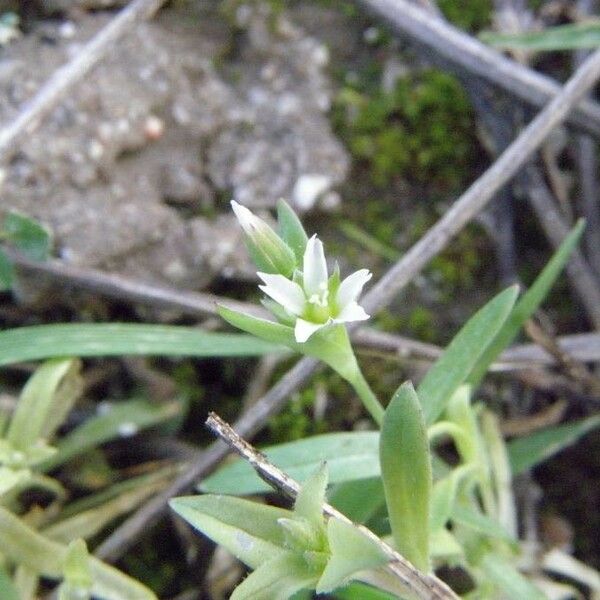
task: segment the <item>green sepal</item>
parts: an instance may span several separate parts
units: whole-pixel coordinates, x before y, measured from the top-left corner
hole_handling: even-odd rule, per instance
[[[430,500],[432,481],[432,471],[428,440],[423,415],[417,395],[411,383],[407,382],[398,389],[385,411],[380,438],[380,459],[382,476],[391,528],[396,548],[419,569],[425,572],[429,572],[429,552],[428,547]]]
[[[304,254],[308,240],[308,237],[300,220],[289,204],[282,199],[277,202],[277,215],[280,235],[284,241],[293,251],[299,264],[302,264]]]
[[[332,517],[327,523],[327,538],[331,556],[318,582],[316,589],[317,593],[326,593],[345,584],[356,572],[377,568],[388,562],[390,558],[380,546],[370,539],[354,525]]]

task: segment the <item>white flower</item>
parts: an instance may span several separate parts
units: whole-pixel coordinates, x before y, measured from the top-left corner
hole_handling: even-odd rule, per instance
[[[356,301],[364,285],[373,275],[366,269],[362,269],[350,275],[340,283],[337,274],[329,279],[322,242],[315,235],[308,241],[303,258],[303,273],[294,281],[280,274],[257,272],[264,284],[259,286],[262,291],[280,305],[290,317],[295,318],[295,338],[298,343],[306,342],[316,331],[332,323],[340,323],[365,320],[370,317]]]

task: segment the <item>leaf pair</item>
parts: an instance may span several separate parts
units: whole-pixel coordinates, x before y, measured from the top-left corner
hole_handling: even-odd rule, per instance
[[[381,566],[389,560],[387,554],[355,526],[335,518],[325,520],[322,513],[327,482],[327,470],[322,466],[305,483],[296,500],[293,511],[286,510],[232,497],[207,495],[174,499],[170,504],[173,509],[200,531],[225,547],[255,571],[233,592],[232,600],[255,599],[286,600],[301,589],[315,589],[319,593],[329,592],[342,585],[356,573]]]

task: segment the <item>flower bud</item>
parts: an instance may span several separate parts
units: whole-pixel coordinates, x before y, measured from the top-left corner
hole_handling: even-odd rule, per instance
[[[234,201],[230,201],[232,208],[246,236],[246,241],[250,255],[259,269],[264,272],[274,274],[280,274],[290,278],[297,266],[296,259],[293,251],[277,234],[267,223],[255,215],[248,209]]]

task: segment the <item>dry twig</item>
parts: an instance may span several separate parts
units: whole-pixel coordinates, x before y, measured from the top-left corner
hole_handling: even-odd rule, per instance
[[[431,60],[442,62],[445,67],[459,68],[461,72],[480,77],[505,90],[528,104],[538,107],[542,107],[560,92],[560,87],[555,81],[508,58],[442,20],[432,17],[430,12],[411,4],[405,0],[358,0],[358,3],[385,20],[397,33],[408,36],[429,50],[428,55]],[[568,120],[579,128],[595,136],[600,135],[600,104],[585,99],[575,108]]]

